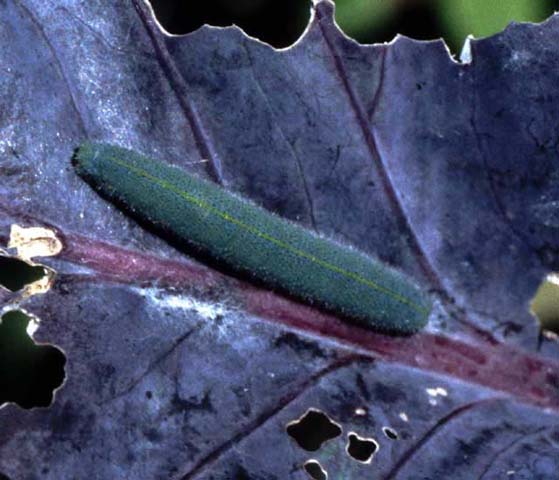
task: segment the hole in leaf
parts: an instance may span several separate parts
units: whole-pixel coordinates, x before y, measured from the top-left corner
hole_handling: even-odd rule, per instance
[[[7,475],[0,473],[0,480],[11,480]]]
[[[393,429],[389,427],[383,427],[383,432],[387,438],[391,439],[392,440],[397,440],[398,438],[398,433]]]
[[[237,466],[237,470],[233,476],[233,480],[253,480],[253,479],[249,474],[246,469],[241,466]]]
[[[5,313],[0,320],[0,406],[11,401],[26,409],[37,407],[48,407],[52,402],[55,389],[61,386],[64,380],[65,355],[56,346],[36,344],[28,333],[33,319],[20,310],[13,310]]]
[[[437,9],[433,2],[409,2],[379,1],[357,2],[353,0],[336,0],[335,18],[340,28],[350,36],[363,43],[369,43],[391,41],[398,33],[420,39],[435,38],[441,36],[441,26],[437,14]]]
[[[328,476],[327,472],[324,470],[319,462],[315,460],[309,460],[304,464],[304,468],[306,472],[312,479],[317,480],[327,480]]]
[[[319,410],[313,409],[309,409],[300,419],[290,422],[287,426],[287,432],[297,443],[303,449],[309,451],[316,451],[327,441],[341,435],[342,431],[341,427],[329,418],[326,414]]]
[[[20,290],[27,285],[33,283],[47,275],[47,270],[43,267],[30,265],[26,262],[16,258],[8,256],[0,255],[0,285],[9,290],[15,292]]]
[[[347,453],[356,460],[363,463],[369,463],[372,459],[374,453],[378,450],[379,446],[377,442],[372,438],[365,438],[351,432],[348,437]]]
[[[546,278],[539,287],[531,304],[531,310],[541,324],[541,329],[559,333],[559,274],[553,273]]]
[[[336,0],[335,20],[346,34],[363,43],[380,43],[390,41],[399,33],[418,39],[434,39],[443,37],[453,52],[460,52],[468,34],[472,34],[477,38],[487,36],[501,31],[512,21],[542,21],[559,8],[559,0],[515,0],[496,2],[485,2],[478,0],[399,1],[393,0]],[[289,46],[300,37],[309,20],[310,1],[296,0],[209,0],[205,2],[168,0],[150,0],[156,16],[166,30],[175,34],[190,33],[205,23],[222,26],[236,24],[249,34],[278,47]]]
[[[336,0],[336,20],[342,30],[350,36],[363,43],[370,43],[391,41],[398,33],[417,39],[434,39],[443,37],[452,50],[459,53],[467,35],[472,34],[478,38],[494,34],[502,30],[512,21],[542,21],[553,13],[559,5],[558,0],[542,0],[538,2],[531,0],[516,0],[496,2],[490,2],[478,0],[399,1],[365,0]]]
[[[164,29],[173,34],[184,34],[192,32],[205,24],[220,26],[238,25],[249,35],[257,38],[279,48],[286,47],[294,43],[301,35],[308,23],[310,15],[310,1],[294,0],[234,0],[179,1],[173,0],[150,0],[152,7],[157,19]]]

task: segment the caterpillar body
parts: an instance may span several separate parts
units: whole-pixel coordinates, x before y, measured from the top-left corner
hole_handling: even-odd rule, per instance
[[[184,241],[198,251],[236,271],[247,274],[270,287],[283,290],[295,297],[322,307],[368,327],[385,332],[407,334],[417,331],[426,324],[431,308],[430,297],[402,273],[359,251],[318,235],[228,191],[215,184],[192,175],[179,168],[112,145],[86,143],[76,150],[73,161],[77,173],[103,195],[124,206],[138,218]]]

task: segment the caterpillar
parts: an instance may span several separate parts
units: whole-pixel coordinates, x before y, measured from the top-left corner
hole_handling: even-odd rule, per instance
[[[77,174],[92,186],[97,192],[122,206],[140,220],[183,241],[197,252],[203,254],[238,273],[243,273],[271,288],[281,290],[299,299],[319,306],[367,327],[387,333],[410,334],[420,329],[426,324],[431,308],[430,297],[402,273],[359,251],[314,233],[226,190],[212,182],[200,178],[172,165],[151,159],[130,150],[106,144],[85,143],[76,150],[72,162]]]

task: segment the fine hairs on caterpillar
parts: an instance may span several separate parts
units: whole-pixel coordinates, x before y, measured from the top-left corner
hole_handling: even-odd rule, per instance
[[[124,206],[138,218],[165,231],[192,246],[194,252],[200,252],[235,271],[247,274],[272,288],[280,289],[304,301],[319,305],[357,323],[380,331],[401,334],[413,333],[425,326],[431,309],[430,298],[406,276],[381,262],[357,250],[317,235],[250,202],[232,194],[218,185],[190,174],[181,169],[116,146],[86,143],[77,150],[73,159],[76,172],[101,194]]]

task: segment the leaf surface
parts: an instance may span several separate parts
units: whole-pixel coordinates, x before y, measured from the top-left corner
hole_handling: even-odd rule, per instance
[[[544,275],[559,268],[558,202],[559,16],[539,25],[518,24],[489,39],[470,42],[468,63],[453,62],[441,41],[419,42],[401,37],[387,45],[361,46],[346,38],[333,23],[333,6],[327,1],[316,2],[308,30],[294,46],[280,52],[244,35],[238,28],[204,28],[182,38],[162,33],[144,2],[63,2],[16,0],[0,3],[0,238],[6,246],[11,224],[50,227],[63,242],[62,253],[43,262],[58,272],[52,290],[20,304],[42,320],[34,339],[58,345],[67,355],[66,382],[50,408],[25,411],[11,404],[0,410],[0,472],[11,478],[305,479],[304,462],[315,457],[334,479],[503,478],[549,479],[559,470],[559,346],[540,334],[528,305]],[[196,172],[308,228],[357,247],[405,271],[431,292],[437,304],[426,330],[409,338],[389,337],[370,332],[216,270],[173,248],[95,194],[74,172],[69,162],[74,148],[86,139],[119,144]],[[310,408],[321,410],[344,431],[311,454],[300,447],[285,431]],[[379,448],[368,465],[352,459],[345,450],[350,432],[378,441]],[[15,296],[1,292],[3,305],[13,305]],[[387,438],[382,427],[392,428],[399,438]]]

